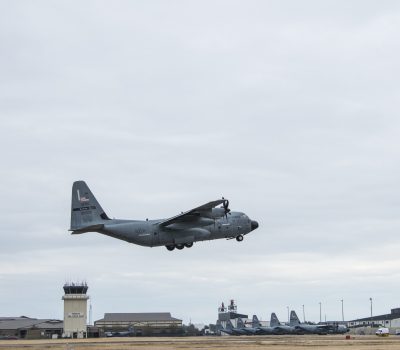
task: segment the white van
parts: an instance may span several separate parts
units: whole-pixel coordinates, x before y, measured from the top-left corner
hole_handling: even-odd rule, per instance
[[[375,334],[378,336],[384,337],[389,336],[389,329],[384,327],[382,327],[377,330]]]

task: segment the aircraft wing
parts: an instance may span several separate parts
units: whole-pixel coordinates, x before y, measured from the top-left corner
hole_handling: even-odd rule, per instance
[[[227,203],[227,199],[220,199],[218,200],[212,201],[200,206],[165,220],[158,223],[161,226],[165,227],[175,223],[187,223],[193,220],[194,221],[200,217],[201,217],[206,213],[210,211],[215,207],[221,204]]]

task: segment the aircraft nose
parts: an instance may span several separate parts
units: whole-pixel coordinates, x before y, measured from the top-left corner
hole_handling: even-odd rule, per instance
[[[258,228],[259,226],[258,222],[253,220],[251,222],[251,231],[252,231]]]

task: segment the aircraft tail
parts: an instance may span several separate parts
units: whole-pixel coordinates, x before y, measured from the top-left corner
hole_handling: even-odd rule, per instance
[[[271,313],[270,326],[271,327],[275,327],[280,325],[280,322],[276,314],[275,313]]]
[[[240,318],[238,318],[237,321],[237,328],[244,328],[245,326],[245,325],[242,319]]]
[[[300,324],[300,321],[295,311],[293,310],[291,310],[290,317],[290,323],[288,323],[292,326]]]
[[[257,316],[255,315],[253,315],[252,322],[252,327],[255,328],[260,327],[260,323]]]
[[[231,321],[230,318],[227,322],[226,320],[226,327],[224,327],[228,330],[232,330],[233,328],[233,326]]]
[[[106,220],[110,220],[84,181],[77,181],[73,183],[72,190],[71,213],[71,225],[70,230],[74,233],[81,233],[95,231],[104,227],[104,223]]]

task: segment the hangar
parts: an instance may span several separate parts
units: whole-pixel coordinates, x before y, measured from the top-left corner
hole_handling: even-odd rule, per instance
[[[104,318],[94,322],[95,327],[97,327],[103,336],[106,332],[115,332],[128,331],[131,327],[136,336],[154,336],[158,335],[162,336],[169,335],[178,335],[183,333],[182,320],[172,317],[169,312],[160,312],[156,313],[105,313]]]
[[[63,321],[59,320],[49,319],[41,319],[31,318],[24,316],[18,317],[0,317],[0,336],[13,336],[24,339],[28,339],[51,338],[56,336],[61,337],[63,330]]]

